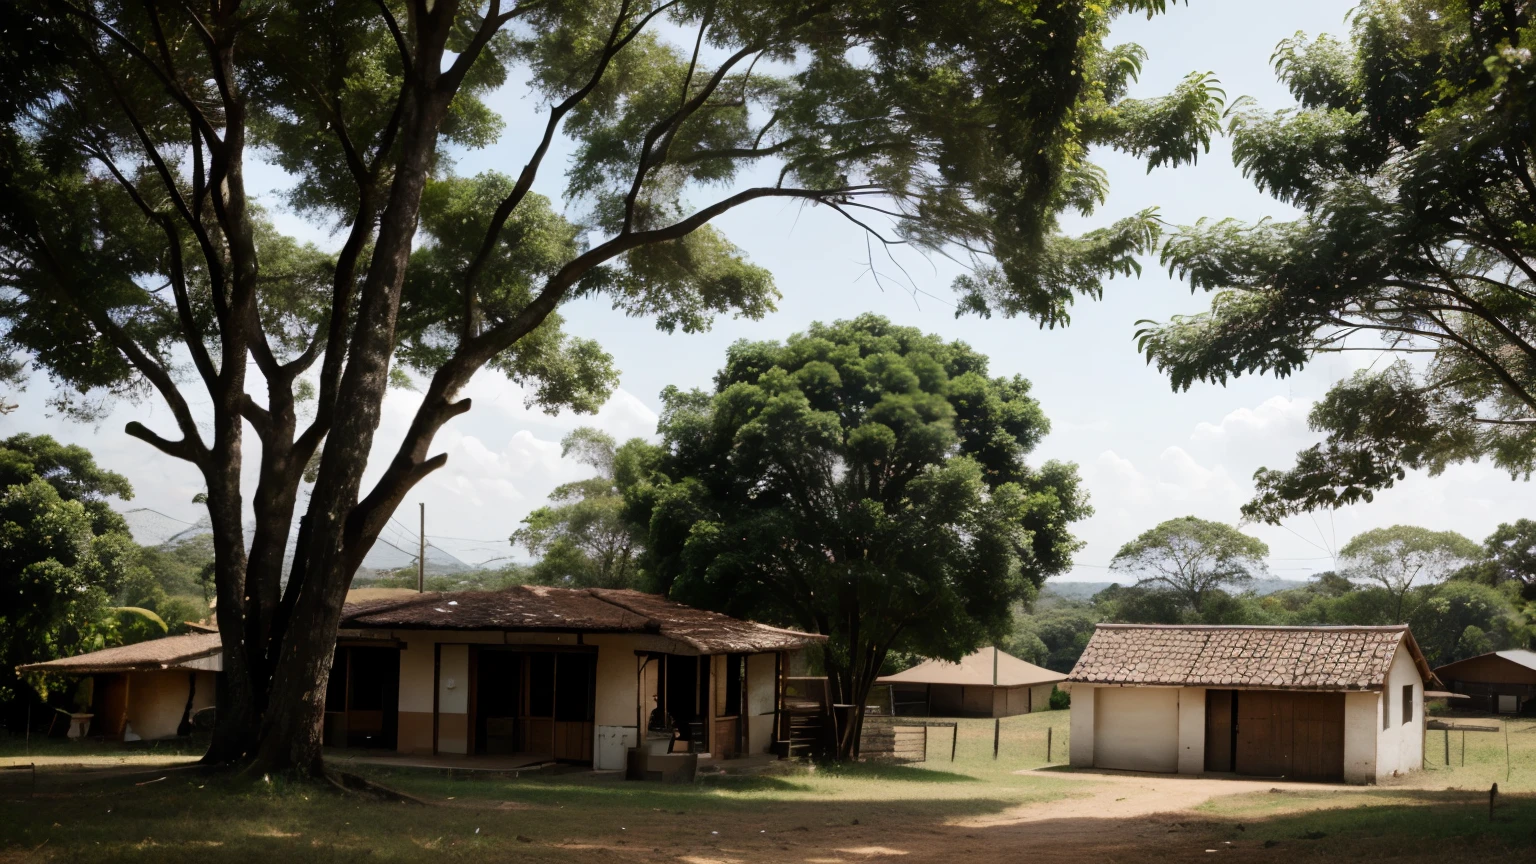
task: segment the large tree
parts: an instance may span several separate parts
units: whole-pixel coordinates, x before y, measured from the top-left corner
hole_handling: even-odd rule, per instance
[[[1129,269],[1157,235],[1153,213],[1137,213],[1078,239],[1057,236],[1058,214],[1102,202],[1105,176],[1086,159],[1091,145],[1121,148],[1159,166],[1194,159],[1219,116],[1220,94],[1200,75],[1161,100],[1126,100],[1141,50],[1103,45],[1111,19],[1128,11],[1161,12],[1166,0],[936,0],[600,0],[461,3],[456,0],[258,0],[166,4],[143,0],[25,0],[0,5],[0,355],[23,354],[60,384],[61,406],[90,411],[107,395],[155,396],[169,408],[169,430],[131,422],[125,432],[202,472],[216,555],[217,618],[225,659],[210,761],[301,773],[322,771],[319,728],[336,626],[351,576],[402,497],[447,458],[430,452],[436,431],[471,407],[459,390],[485,367],[520,381],[541,407],[591,409],[609,392],[615,373],[598,345],[563,335],[557,309],[575,297],[598,296],[666,328],[703,329],[718,312],[762,313],[775,298],[772,282],[709,223],[755,200],[823,206],[895,244],[976,257],[978,294],[1049,323],[1061,322],[1075,293],[1097,293],[1100,277]],[[529,148],[502,157],[515,174],[453,175],[455,151],[494,145],[504,124],[484,99],[496,87],[541,109]],[[330,252],[283,234],[252,197],[248,176],[262,162],[288,175],[288,210],[339,241]],[[391,460],[364,482],[386,388],[414,370],[423,397]],[[559,135],[571,140],[561,209],[533,190]],[[242,474],[256,477],[254,497],[241,494]],[[296,528],[296,549],[285,575],[285,547]]]
[[[1402,623],[1404,619],[1404,601],[1414,584],[1431,584],[1443,582],[1453,574],[1479,561],[1483,550],[1473,541],[1453,531],[1435,531],[1417,526],[1398,525],[1367,531],[1355,536],[1338,551],[1343,574],[1352,580],[1376,583],[1392,594],[1394,602],[1390,623]]]
[[[634,514],[650,527],[648,562],[653,580],[680,600],[830,636],[824,658],[835,702],[855,706],[852,721],[839,728],[838,757],[855,755],[866,698],[890,651],[956,660],[1007,635],[1013,603],[1030,598],[1048,576],[1065,571],[1077,546],[1068,525],[1090,514],[1073,465],[1050,462],[1034,468],[1025,459],[1050,427],[1024,378],[989,378],[987,359],[969,348],[867,314],[855,320],[816,326],[783,342],[736,343],[711,392],[667,390],[660,428],[666,453],[652,478],[629,491]]]
[[[1196,613],[1203,613],[1207,597],[1221,587],[1240,587],[1251,582],[1255,576],[1266,573],[1265,559],[1270,551],[1265,543],[1226,524],[1187,516],[1164,521],[1123,546],[1111,560],[1111,570],[1132,574],[1141,585],[1168,591]]]
[[[1139,335],[1144,351],[1180,387],[1252,373],[1292,374],[1320,354],[1342,351],[1384,352],[1393,357],[1336,384],[1311,412],[1311,424],[1326,440],[1301,452],[1293,469],[1260,471],[1247,516],[1273,521],[1300,511],[1367,501],[1417,468],[1436,474],[1452,463],[1485,458],[1519,478],[1536,468],[1536,96],[1536,23],[1531,0],[1479,4],[1456,0],[1368,0],[1354,13],[1352,41],[1298,37],[1282,42],[1274,56],[1277,71],[1300,105],[1274,113],[1246,104],[1231,119],[1234,159],[1259,188],[1303,211],[1296,221],[1204,222],[1179,230],[1162,249],[1163,262],[1197,289],[1216,292],[1209,312],[1146,325]]]

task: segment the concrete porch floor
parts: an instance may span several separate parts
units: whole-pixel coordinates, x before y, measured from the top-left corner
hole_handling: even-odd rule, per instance
[[[329,763],[340,768],[350,764],[388,767],[500,773],[539,769],[545,766],[562,766],[574,771],[585,771],[596,774],[623,773],[615,770],[598,771],[584,766],[557,763],[547,754],[466,755],[452,754],[422,755],[401,754],[393,751],[356,748],[326,748],[325,759]],[[779,761],[777,756],[765,753],[741,756],[720,760],[701,755],[699,766],[700,772],[749,773],[763,769]]]

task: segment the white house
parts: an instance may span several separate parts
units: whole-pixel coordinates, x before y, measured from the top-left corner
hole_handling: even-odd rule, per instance
[[[1066,683],[1072,691],[1070,759],[1073,766],[1187,774],[1224,773],[1317,781],[1369,783],[1421,768],[1423,753],[1425,684],[1439,685],[1407,627],[1275,627],[1100,624]]]

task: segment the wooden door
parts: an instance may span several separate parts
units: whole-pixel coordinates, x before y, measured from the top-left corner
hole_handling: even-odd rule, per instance
[[[1204,770],[1210,772],[1233,772],[1235,714],[1234,709],[1234,690],[1206,690],[1206,724]]]
[[[1241,691],[1236,694],[1238,709],[1235,769],[1238,774],[1283,777],[1301,780],[1342,780],[1343,771],[1344,695],[1339,693],[1297,693],[1277,691]]]
[[[1290,775],[1293,779],[1315,781],[1343,781],[1343,767],[1344,693],[1296,693],[1290,695],[1293,706],[1293,769]]]
[[[1234,769],[1239,774],[1259,776],[1285,776],[1290,773],[1292,740],[1292,706],[1286,694],[1273,691],[1240,691],[1235,694],[1238,706],[1237,743]]]

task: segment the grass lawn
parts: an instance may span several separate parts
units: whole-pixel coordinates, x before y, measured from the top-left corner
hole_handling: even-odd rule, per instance
[[[992,721],[960,720],[956,760],[950,763],[950,729],[932,729],[929,763],[915,766],[859,765],[834,768],[775,763],[757,774],[703,776],[695,785],[641,784],[583,771],[509,775],[353,766],[377,781],[432,802],[433,807],[382,801],[310,787],[213,777],[175,763],[194,755],[168,747],[126,752],[109,745],[46,742],[27,758],[16,741],[0,741],[0,763],[36,759],[40,767],[35,792],[27,771],[0,771],[0,863],[42,861],[214,862],[283,860],[332,862],[457,860],[578,861],[675,861],[691,864],[892,860],[981,862],[1022,860],[1030,849],[1046,860],[1178,861],[1227,844],[1266,858],[1357,856],[1385,850],[1409,860],[1455,860],[1454,850],[1476,850],[1479,860],[1530,860],[1536,845],[1536,732],[1510,731],[1516,766],[1495,822],[1488,823],[1486,791],[1444,791],[1449,785],[1475,786],[1491,769],[1492,736],[1468,737],[1468,766],[1421,773],[1410,786],[1341,793],[1300,785],[1276,784],[1285,791],[1216,798],[1187,814],[1116,819],[1096,811],[1122,794],[1091,775],[1018,774],[1019,769],[1044,766],[1046,729],[1051,729],[1056,763],[1066,759],[1066,711],[1004,720],[999,760],[992,760]],[[69,760],[109,769],[89,773],[61,767]],[[1067,814],[1022,823],[1031,811]]]

